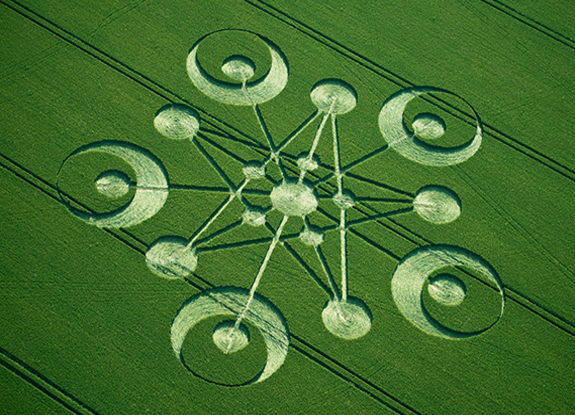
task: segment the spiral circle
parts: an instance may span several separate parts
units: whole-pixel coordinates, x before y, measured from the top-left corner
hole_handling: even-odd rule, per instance
[[[188,56],[187,65],[188,75],[196,87],[206,95],[215,100],[228,104],[244,106],[256,105],[270,100],[279,94],[286,86],[288,79],[288,69],[287,60],[278,47],[270,41],[258,35],[270,52],[271,60],[271,66],[268,72],[263,78],[249,82],[246,82],[255,74],[255,65],[245,56],[232,56],[225,61],[221,70],[232,79],[242,81],[242,85],[222,82],[209,75],[200,64],[197,57],[199,48],[203,40],[220,32],[215,32],[203,38],[193,47]]]
[[[251,298],[249,291],[242,288],[230,287],[218,287],[203,291],[189,299],[179,311],[173,322],[171,334],[173,350],[184,366],[188,367],[183,359],[182,352],[183,343],[188,332],[201,321],[213,316],[235,316],[242,315],[244,321],[250,323],[259,329],[265,341],[268,355],[266,364],[261,372],[246,384],[258,383],[268,378],[282,365],[288,352],[289,338],[289,332],[282,314],[277,308],[262,296],[256,293]],[[246,345],[249,340],[240,323],[236,330],[232,330],[230,339],[230,321],[217,327],[214,333],[214,342],[221,349],[238,351]],[[229,386],[240,386],[238,385],[225,385]]]
[[[392,280],[392,292],[395,303],[403,315],[418,328],[429,334],[449,339],[463,339],[475,336],[484,332],[494,325],[502,316],[505,305],[505,297],[501,281],[489,264],[475,254],[461,248],[443,245],[435,245],[416,249],[403,258],[395,270]],[[435,272],[449,266],[468,268],[483,276],[497,287],[501,296],[501,311],[497,320],[489,326],[479,331],[467,333],[454,331],[443,326],[433,319],[428,313],[423,304],[422,293],[425,281]],[[455,290],[452,279],[447,283],[448,289]],[[446,297],[453,297],[449,293]],[[453,298],[446,300],[452,302]]]
[[[415,136],[419,135],[423,138],[433,139],[442,136],[445,130],[445,126],[440,118],[434,115],[425,113],[414,118],[413,133],[405,126],[403,119],[404,112],[409,102],[418,96],[430,93],[446,93],[459,98],[456,94],[438,88],[428,87],[417,87],[402,90],[388,98],[384,103],[379,116],[379,127],[385,141],[400,154],[408,159],[425,165],[436,166],[448,166],[458,164],[467,160],[477,152],[482,142],[483,131],[479,117],[472,107],[463,100],[469,107],[476,121],[476,132],[472,139],[464,145],[452,148],[446,148],[430,145],[420,140]]]

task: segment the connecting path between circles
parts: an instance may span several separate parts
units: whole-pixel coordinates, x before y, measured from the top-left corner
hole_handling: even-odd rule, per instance
[[[370,331],[373,316],[367,303],[349,295],[348,235],[355,227],[393,216],[415,214],[433,226],[455,221],[461,214],[462,204],[455,191],[439,185],[425,185],[414,195],[381,183],[381,187],[398,195],[389,199],[355,195],[344,186],[353,169],[392,149],[410,161],[429,166],[447,166],[463,163],[475,154],[481,145],[483,133],[479,117],[468,103],[448,91],[431,87],[414,87],[399,91],[384,102],[379,115],[379,128],[383,138],[381,148],[346,166],[341,165],[341,141],[338,125],[342,117],[346,119],[356,106],[358,95],[352,86],[339,79],[318,80],[309,95],[317,110],[285,137],[272,137],[262,112],[262,105],[283,92],[289,77],[287,59],[278,46],[268,39],[254,34],[269,50],[272,65],[263,78],[252,80],[256,72],[255,65],[248,57],[235,55],[225,60],[221,69],[231,82],[223,82],[208,74],[198,61],[198,52],[207,38],[243,31],[230,30],[208,34],[195,44],[188,55],[187,70],[192,83],[208,97],[227,105],[251,107],[266,146],[264,156],[247,160],[221,147],[209,138],[210,131],[202,131],[200,116],[185,105],[173,104],[159,109],[153,123],[164,138],[188,141],[217,173],[225,187],[202,187],[191,184],[171,184],[162,162],[146,149],[124,142],[104,140],[81,147],[64,160],[58,174],[58,185],[70,160],[85,154],[102,153],[121,158],[135,171],[136,181],[119,170],[107,170],[97,177],[94,184],[99,192],[111,199],[123,197],[133,189],[134,195],[128,204],[113,212],[102,214],[87,213],[79,209],[61,192],[61,199],[76,217],[97,227],[122,228],[133,226],[152,218],[164,205],[172,189],[225,193],[227,197],[190,236],[167,235],[155,240],[146,254],[146,264],[156,275],[171,280],[181,279],[193,274],[205,250],[230,249],[225,245],[207,247],[209,243],[240,227],[262,227],[269,231],[270,237],[246,240],[244,246],[267,244],[267,250],[255,274],[251,287],[216,287],[201,292],[186,301],[172,323],[171,335],[173,349],[178,359],[192,372],[183,355],[184,341],[189,331],[202,321],[214,316],[230,316],[214,328],[213,342],[225,354],[235,353],[250,344],[248,322],[261,332],[267,348],[267,360],[262,370],[245,385],[261,382],[280,369],[288,352],[290,338],[288,325],[279,309],[257,291],[274,251],[283,248],[298,261],[327,295],[321,318],[327,330],[335,336],[350,340],[362,337]],[[505,301],[502,282],[486,260],[462,248],[445,245],[430,245],[416,249],[401,259],[393,275],[390,291],[398,308],[408,321],[426,333],[449,340],[460,340],[479,335],[497,323],[504,311]],[[501,311],[497,319],[482,330],[471,332],[455,331],[441,325],[426,310],[421,296],[426,285],[431,298],[446,306],[458,306],[466,297],[465,285],[457,276],[439,272],[450,268],[467,270],[480,275],[501,294]],[[429,141],[442,137],[447,127],[440,117],[427,113],[417,114],[409,128],[404,121],[404,110],[413,99],[429,93],[448,94],[467,104],[477,120],[475,134],[464,145],[452,148],[429,145]],[[348,210],[367,201],[405,205],[400,209],[385,211],[358,219],[350,219]],[[241,163],[243,179],[236,184],[226,172],[226,167],[212,156],[207,146],[223,150],[227,156]],[[339,276],[333,272],[325,255],[326,234],[331,232],[339,234]],[[288,155],[289,147],[303,132],[314,128],[315,132],[307,151],[294,158]],[[299,239],[312,253],[324,275],[318,276],[298,252],[289,245],[291,239]],[[241,203],[244,212],[237,221],[214,232],[217,222],[233,203]],[[320,161],[317,152],[321,140],[328,140],[332,149],[333,165]],[[252,204],[246,196],[255,194],[269,198],[268,207]],[[320,213],[333,224],[328,226],[315,226],[309,216]],[[284,234],[287,223],[300,223],[300,233]],[[309,176],[321,167],[329,170],[328,174],[318,179]],[[281,220],[274,226],[268,217],[272,211],[280,212]],[[329,204],[340,213],[336,216],[329,215],[324,207]],[[254,188],[254,183],[265,184]]]

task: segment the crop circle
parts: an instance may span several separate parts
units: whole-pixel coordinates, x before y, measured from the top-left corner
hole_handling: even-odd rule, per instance
[[[366,305],[360,300],[356,298],[349,298],[344,301],[331,300],[326,304],[322,313],[322,319],[326,328],[333,334],[339,337],[350,340],[360,338],[369,332],[371,325],[371,316]]]
[[[352,110],[357,105],[357,95],[354,89],[348,84],[339,80],[324,80],[315,85],[311,92],[311,101],[317,106],[320,111],[329,112],[336,114],[344,114]]]

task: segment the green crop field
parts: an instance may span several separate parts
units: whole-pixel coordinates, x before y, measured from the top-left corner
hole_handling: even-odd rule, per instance
[[[528,3],[515,0],[408,1],[198,0],[134,1],[0,0],[0,293],[0,414],[511,414],[569,414],[575,412],[575,230],[575,149],[572,134],[575,111],[575,6],[567,0]]]

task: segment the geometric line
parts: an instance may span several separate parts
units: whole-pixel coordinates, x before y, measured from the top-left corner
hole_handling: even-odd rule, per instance
[[[37,390],[77,415],[98,415],[100,414],[42,374],[6,350],[0,347],[0,364],[31,385]]]
[[[298,353],[316,363],[336,376],[351,384],[371,398],[400,414],[408,413],[419,414],[419,412],[399,400],[379,387],[355,373],[323,352],[308,343],[294,333],[290,333],[291,341],[291,347]],[[5,169],[50,197],[61,204],[62,202],[58,196],[55,187],[9,159],[5,155],[0,154],[5,163],[0,163]],[[513,291],[509,293],[509,299],[515,302],[543,318],[572,336],[575,335],[559,323],[554,321],[556,319],[565,324],[572,326],[568,322],[557,316],[553,315],[554,318],[545,317],[539,310],[534,310],[535,306],[542,311],[549,312],[519,293]],[[191,274],[192,279],[187,278],[183,279],[186,283],[201,291],[215,286],[194,273]],[[137,248],[127,241],[111,232],[116,230],[100,228],[101,230],[111,234],[144,256],[147,249]],[[130,233],[122,229],[117,231],[131,237]],[[531,308],[527,306],[518,299],[523,299],[530,304]],[[95,411],[91,410],[92,415],[98,415]],[[401,259],[395,255],[397,260]],[[398,409],[399,404],[402,410]],[[389,402],[391,399],[394,403]]]
[[[403,88],[416,86],[415,84],[400,76],[386,69],[380,65],[317,31],[309,26],[261,0],[243,0],[248,4],[326,46],[341,55],[357,63],[372,72]],[[563,165],[552,158],[512,137],[507,134],[488,124],[482,123],[486,134],[511,148],[569,179],[575,182],[575,170]],[[460,115],[455,114],[439,104],[442,100],[435,97],[429,99],[425,96],[424,100],[455,117],[469,124],[473,124],[471,115],[444,102]]]

